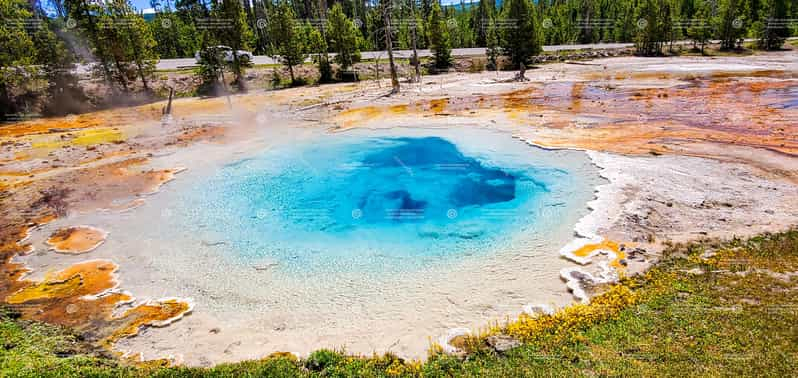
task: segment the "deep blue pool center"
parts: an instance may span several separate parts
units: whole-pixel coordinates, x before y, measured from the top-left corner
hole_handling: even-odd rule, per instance
[[[536,226],[548,223],[566,209],[562,206],[574,188],[569,171],[552,164],[535,162],[528,146],[503,136],[503,144],[483,149],[479,140],[467,142],[465,150],[459,143],[437,136],[403,137],[339,137],[326,138],[318,142],[271,149],[261,154],[225,166],[208,181],[197,186],[186,203],[191,215],[187,216],[203,234],[225,240],[239,258],[267,258],[284,262],[283,266],[324,267],[343,264],[349,266],[389,258],[437,257],[484,251]],[[542,210],[546,210],[549,221],[538,222]]]
[[[348,174],[342,174],[342,187],[321,189],[322,193],[306,192],[304,197],[311,203],[315,203],[335,209],[335,221],[341,224],[423,222],[445,223],[454,221],[462,208],[512,201],[516,193],[516,176],[497,168],[487,167],[475,159],[463,155],[453,143],[438,137],[402,138],[382,140],[383,145],[373,151],[367,151]],[[332,188],[341,195],[332,199],[326,194]]]

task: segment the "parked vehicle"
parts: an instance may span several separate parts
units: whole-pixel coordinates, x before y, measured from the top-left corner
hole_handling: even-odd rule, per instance
[[[230,47],[222,45],[210,47],[205,50],[216,49],[219,53],[223,55],[224,61],[229,63],[233,61],[233,49]],[[253,62],[254,58],[253,54],[251,52],[243,50],[237,50],[236,54],[241,62],[246,64]],[[196,51],[195,56],[196,61],[199,65],[202,59],[201,55],[201,51]]]

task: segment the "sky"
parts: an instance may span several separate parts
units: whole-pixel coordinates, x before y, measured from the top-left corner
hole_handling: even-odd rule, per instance
[[[133,5],[137,10],[141,10],[145,9],[150,8],[149,0],[132,0]]]

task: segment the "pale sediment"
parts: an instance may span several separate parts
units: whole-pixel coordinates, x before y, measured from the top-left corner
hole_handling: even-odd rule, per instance
[[[599,175],[608,182],[595,187],[595,198],[586,204],[590,212],[579,220],[574,227],[575,238],[559,249],[559,256],[583,266],[597,262],[592,266],[597,266],[598,270],[592,272],[583,267],[570,267],[561,269],[560,276],[565,282],[566,286],[576,299],[583,303],[590,302],[589,288],[597,285],[617,282],[620,276],[618,270],[625,270],[626,262],[622,247],[600,235],[600,230],[609,228],[621,213],[621,190],[628,180],[632,179],[629,175],[619,171],[608,172],[597,163],[599,153],[595,151],[585,150],[581,148],[559,147],[545,147],[523,137],[517,135],[513,136],[530,145],[546,149],[564,149],[585,151],[595,166],[601,169]]]
[[[768,230],[781,230],[798,223],[798,211],[787,203],[776,199],[798,198],[798,187],[792,183],[795,172],[774,175],[774,171],[762,171],[754,158],[746,153],[746,160],[742,161],[672,155],[656,156],[631,156],[585,150],[607,183],[596,187],[595,198],[586,204],[591,211],[578,221],[574,228],[575,238],[559,250],[561,256],[583,266],[562,269],[561,277],[577,299],[583,302],[589,301],[591,287],[612,282],[618,279],[619,274],[634,274],[645,270],[656,258],[656,254],[662,247],[661,240],[685,241],[698,237],[718,237],[745,236]],[[745,153],[745,146],[726,146],[724,155],[734,157]],[[788,155],[780,155],[778,166],[795,167],[798,159]],[[775,166],[777,162],[763,154],[760,160],[768,166]],[[532,145],[539,145],[524,136],[515,136]],[[609,240],[618,240],[619,244],[611,245]],[[717,149],[710,149],[711,154],[718,154]],[[632,256],[625,258],[630,251]]]

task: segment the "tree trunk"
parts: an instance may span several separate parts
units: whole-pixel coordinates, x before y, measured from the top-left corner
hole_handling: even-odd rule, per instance
[[[143,71],[142,62],[140,55],[139,47],[137,43],[133,38],[130,26],[127,26],[128,31],[128,35],[130,42],[133,47],[134,58],[137,68],[137,72],[139,76],[142,81],[145,91],[149,92],[148,82],[147,81]]]
[[[174,88],[173,87],[169,87],[169,94],[167,106],[163,112],[163,115],[171,115],[172,105],[172,101],[174,92]]]
[[[123,87],[123,89],[126,93],[128,90],[127,81],[125,69],[124,71],[118,58],[114,56],[115,65],[119,73],[119,80]]]
[[[236,49],[233,52],[233,64],[235,79],[235,83],[240,93],[246,91],[246,85],[243,80],[241,66],[241,62]]]
[[[138,72],[143,84],[144,89],[149,92],[148,82],[147,81],[145,75],[143,71],[142,65],[140,61],[137,61]]]
[[[519,71],[515,79],[517,80],[515,81],[521,81],[521,82],[529,80],[525,77],[525,75],[526,67],[524,63],[520,63],[519,66]]]
[[[8,93],[7,87],[4,82],[0,81],[0,121],[7,121],[6,116],[11,114],[15,112],[12,101]]]
[[[84,15],[88,21],[89,31],[91,38],[94,42],[98,52],[100,63],[103,69],[104,76],[106,83],[111,89],[112,93],[116,93],[116,88],[113,84],[112,76],[108,64],[107,59],[102,48],[103,44],[99,41],[97,33],[97,26],[90,12],[89,13],[88,3],[84,2],[83,5],[85,10]]]
[[[380,76],[379,57],[379,53],[375,58],[375,77],[379,87]]]
[[[393,58],[392,45],[392,33],[390,21],[390,7],[386,6],[384,9],[385,31],[385,38],[387,49],[388,54],[390,71],[391,77],[392,89],[391,93],[395,94],[400,92],[400,87],[397,75],[395,63]]]
[[[421,82],[420,63],[419,58],[417,52],[416,32],[417,24],[416,26],[417,19],[415,13],[415,0],[411,0],[411,16],[413,20],[411,32],[412,43],[413,57],[413,63],[415,70],[415,74],[413,82]]]

